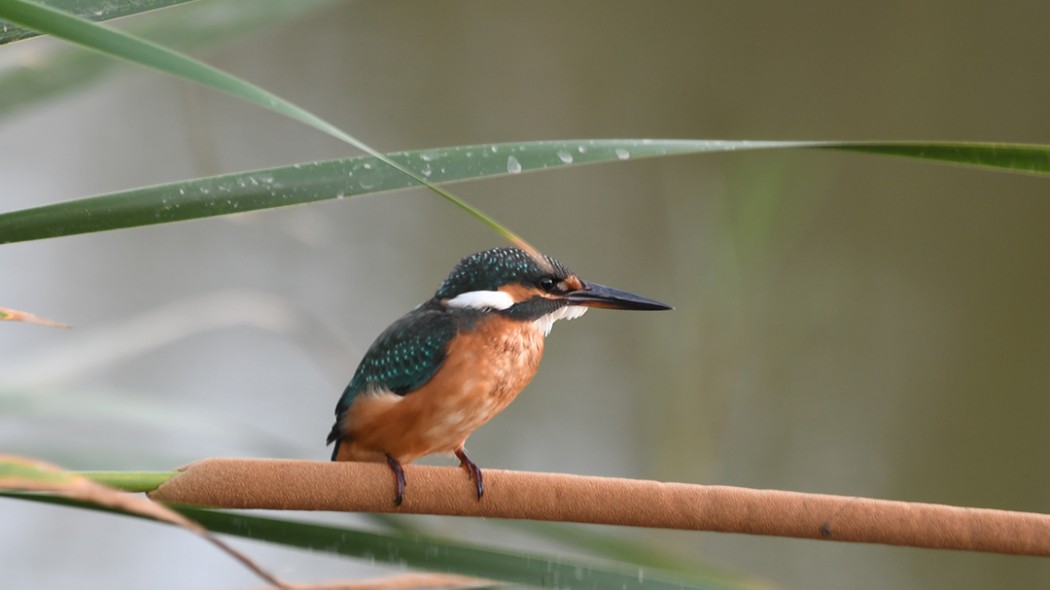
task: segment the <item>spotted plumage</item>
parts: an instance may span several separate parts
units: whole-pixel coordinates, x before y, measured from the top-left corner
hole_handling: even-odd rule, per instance
[[[397,486],[396,501],[400,505],[406,481],[402,465],[431,453],[454,453],[474,481],[479,500],[484,492],[482,472],[467,456],[463,447],[470,434],[505,408],[532,379],[542,358],[544,338],[556,320],[578,318],[589,306],[622,309],[670,309],[661,303],[599,285],[585,283],[557,260],[514,248],[500,248],[477,253],[463,259],[443,282],[433,297],[388,327],[369,348],[336,406],[336,419],[327,440],[334,445],[332,461],[386,461],[394,473]]]

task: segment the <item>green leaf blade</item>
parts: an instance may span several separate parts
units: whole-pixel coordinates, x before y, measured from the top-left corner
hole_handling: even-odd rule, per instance
[[[1038,175],[1050,174],[1050,146],[1017,144],[960,142],[956,143],[912,142],[858,142],[854,143],[845,142],[827,145],[829,149],[920,159],[971,166],[1002,171],[1013,170]]]
[[[413,179],[370,156],[360,156],[346,159],[317,162],[198,179],[119,192],[0,214],[0,244],[204,218],[391,191],[417,186]],[[881,143],[829,142],[618,139],[566,140],[460,146],[391,153],[388,158],[436,183],[482,179],[583,165],[690,154],[778,149],[831,149],[935,160],[940,162],[1043,175],[1050,174],[1050,145],[885,142]]]
[[[724,588],[737,587],[670,577],[665,573],[596,565],[584,562],[552,558],[547,556],[505,552],[412,534],[388,533],[375,533],[332,526],[282,520],[193,508],[179,508],[180,512],[211,530],[253,539],[280,543],[317,551],[325,551],[351,557],[370,559],[380,562],[446,573],[453,573],[537,587],[574,588],[623,588],[627,590],[650,590],[680,588]]]
[[[436,193],[467,212],[513,243],[525,246],[522,239],[490,217],[457,197],[431,183],[423,176],[403,166],[316,115],[264,89],[209,65],[164,47],[125,33],[103,27],[64,12],[24,0],[6,0],[0,4],[0,16],[20,25],[47,33],[70,42],[82,45],[96,51],[164,72],[220,91],[286,116],[330,135],[368,154]]]
[[[414,182],[427,187],[470,214],[513,243],[527,247],[523,240],[490,217],[433,183],[425,167],[406,166],[382,154],[310,112],[263,89],[208,65],[155,44],[25,0],[5,0],[0,6],[0,17],[90,48],[208,86],[287,116],[322,131],[364,151]],[[621,144],[613,149],[613,155],[620,160],[689,151],[692,142],[692,151],[731,151],[741,149],[815,148],[873,152],[890,155],[900,155],[1038,174],[1050,173],[1048,147],[988,144],[821,142],[671,141],[617,140]],[[118,199],[111,199],[101,222],[93,224],[81,219],[74,224],[85,229],[71,229],[69,224],[58,224],[57,233],[0,234],[0,243],[38,238],[24,236],[51,237],[201,217],[232,212],[243,205],[253,208],[282,206],[271,201],[258,201],[246,195],[238,199],[226,199],[226,208],[216,201],[183,199],[175,208],[185,207],[185,214],[175,213],[162,202],[162,208],[149,203],[154,220],[149,222],[131,211],[143,212],[137,204],[129,208]],[[609,140],[591,142],[575,153],[564,148],[555,153],[562,165],[587,162],[587,149],[593,148],[598,158],[607,159]],[[519,144],[518,153],[506,155],[504,173],[515,174],[542,164],[528,159],[534,155],[528,144]],[[16,227],[34,227],[33,218],[39,211],[13,212]],[[469,172],[462,177],[492,176],[498,172]],[[46,210],[44,216],[56,214],[56,210]],[[211,208],[212,214],[199,207]]]
[[[619,588],[626,590],[666,590],[677,589],[724,590],[756,588],[754,581],[711,578],[703,574],[684,576],[654,569],[598,564],[577,559],[495,550],[485,547],[415,534],[369,532],[345,527],[310,523],[184,506],[172,508],[213,532],[222,533],[304,549],[428,571],[458,574],[535,587],[576,589]],[[14,492],[0,492],[1,497],[83,508],[141,518],[141,516],[57,496]]]
[[[111,0],[88,2],[81,0],[41,0],[41,3],[53,9],[70,13],[82,18],[97,22],[123,17],[189,2],[194,0]],[[0,23],[0,45],[34,37],[40,34],[35,30],[5,23]]]
[[[298,18],[307,13],[332,4],[335,0],[232,0],[210,0],[138,19],[128,28],[140,36],[179,50],[200,50],[276,24]],[[110,56],[71,45],[58,50],[45,52],[31,63],[20,63],[0,73],[0,118],[7,117],[21,109],[38,105],[47,100],[82,88],[101,79],[124,64]],[[247,2],[252,3],[247,11],[241,7]],[[148,0],[143,0],[136,6],[145,6]]]

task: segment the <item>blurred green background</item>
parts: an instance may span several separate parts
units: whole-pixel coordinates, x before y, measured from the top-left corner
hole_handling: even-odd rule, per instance
[[[1045,512],[1050,511],[1048,404],[1050,192],[1044,179],[883,158],[816,152],[767,152],[629,162],[456,185],[454,190],[587,278],[668,301],[677,311],[661,314],[600,313],[554,328],[539,376],[515,404],[470,439],[471,455],[482,466],[760,487]],[[298,103],[384,151],[485,142],[596,137],[771,139],[915,139],[1049,142],[1050,4],[880,3],[876,5],[674,2],[413,2],[339,2],[225,42],[193,42],[191,53]],[[323,459],[335,401],[369,343],[389,322],[428,297],[461,256],[501,243],[488,229],[424,190],[203,221],[3,246],[0,304],[76,324],[71,333],[9,324],[0,329],[0,448],[82,469],[165,469],[206,456],[272,456]],[[111,76],[50,101],[0,113],[0,174],[6,210],[184,178],[350,155],[337,140],[236,100],[136,68],[121,67]],[[23,572],[15,587],[237,587],[255,583],[239,566],[178,531],[99,515],[1,501],[0,570]],[[644,541],[697,562],[748,573],[784,588],[1036,587],[1050,583],[1050,566],[1044,560],[714,534],[596,529]],[[243,542],[276,572],[301,580],[379,573],[371,567]],[[552,550],[557,546],[471,521],[427,519],[476,542]],[[59,42],[35,40],[4,48],[0,72],[27,70],[68,50]],[[124,21],[120,27],[160,27],[185,7]],[[250,10],[251,2],[224,1],[189,26],[204,26],[224,10]],[[324,515],[329,521],[358,522],[356,516]]]

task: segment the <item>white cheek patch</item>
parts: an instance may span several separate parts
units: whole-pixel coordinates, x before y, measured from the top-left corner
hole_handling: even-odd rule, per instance
[[[575,319],[584,315],[588,308],[584,306],[571,305],[560,308],[536,320],[535,323],[546,337],[550,332],[555,321],[563,319],[568,320]]]
[[[447,301],[447,305],[454,308],[485,309],[505,310],[513,306],[515,302],[513,298],[509,293],[502,291],[488,291],[482,290],[467,292],[459,295]]]

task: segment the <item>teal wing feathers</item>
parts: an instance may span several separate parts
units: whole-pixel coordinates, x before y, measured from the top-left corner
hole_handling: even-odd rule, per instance
[[[364,392],[377,388],[405,396],[418,389],[431,379],[445,360],[449,344],[457,333],[457,319],[451,314],[441,310],[422,308],[414,311],[401,318],[384,331],[369,348],[336,406],[336,422],[327,440],[331,443],[348,434],[341,431],[342,419],[356,397]]]

